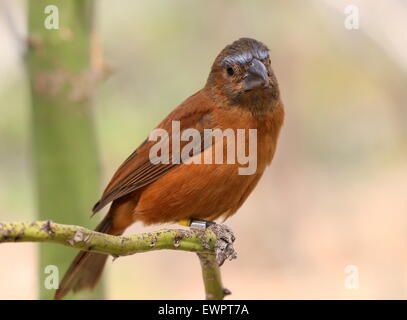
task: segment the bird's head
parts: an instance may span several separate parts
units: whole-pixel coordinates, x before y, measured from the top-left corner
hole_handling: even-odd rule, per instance
[[[262,43],[256,40],[249,38],[242,38],[225,47],[217,57],[212,67],[206,86],[209,91],[213,94],[215,98],[225,100],[230,104],[237,104],[246,105],[268,103],[279,98],[279,91],[278,84],[272,69],[269,54],[269,49]]]

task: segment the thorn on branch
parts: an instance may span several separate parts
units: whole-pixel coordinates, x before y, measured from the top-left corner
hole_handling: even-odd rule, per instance
[[[156,245],[157,241],[157,236],[152,235],[154,236],[150,237],[152,238],[150,243],[149,246],[150,247],[154,247]]]
[[[180,246],[180,243],[183,238],[187,238],[191,236],[190,233],[186,232],[182,230],[177,230],[177,232],[174,238],[174,247],[177,248]]]
[[[52,221],[50,220],[46,220],[48,221],[45,221],[40,229],[41,231],[45,231],[46,232],[50,235],[54,235],[55,233],[52,228]]]
[[[90,238],[90,235],[86,235],[81,231],[77,230],[72,238],[73,239],[71,239],[67,241],[70,245],[74,245],[75,243],[82,242],[88,242]]]
[[[224,287],[223,292],[224,296],[231,295],[232,293],[229,289],[225,288]]]
[[[174,242],[174,247],[177,248],[180,246],[180,242],[181,238],[177,237],[175,237]]]

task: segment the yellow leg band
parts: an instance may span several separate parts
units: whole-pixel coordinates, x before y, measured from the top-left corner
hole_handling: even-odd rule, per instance
[[[191,222],[191,219],[182,219],[184,220],[179,220],[178,223],[179,225],[186,226],[190,226]]]

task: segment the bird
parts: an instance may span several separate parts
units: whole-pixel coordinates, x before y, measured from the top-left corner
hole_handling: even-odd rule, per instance
[[[154,130],[165,130],[168,134],[169,145],[176,146],[172,139],[175,134],[173,123],[177,122],[181,131],[192,129],[200,135],[200,142],[193,145],[181,161],[152,161],[151,151],[158,142],[148,138],[121,164],[106,187],[100,199],[93,207],[93,215],[111,203],[108,212],[94,231],[114,235],[121,235],[132,223],[139,222],[147,225],[178,222],[192,219],[213,222],[219,218],[227,219],[238,210],[255,187],[274,156],[280,131],[284,121],[284,108],[277,79],[271,65],[270,51],[266,45],[259,41],[251,38],[240,38],[224,48],[215,59],[204,87],[188,98],[170,113]],[[86,289],[91,290],[96,286],[102,274],[108,255],[81,250],[72,262],[55,293],[55,299],[61,299],[70,291],[76,292]],[[246,139],[251,129],[256,132],[256,146],[248,156],[256,160],[255,170],[249,174],[239,174],[239,170],[244,167],[236,154],[226,161],[212,161],[216,151],[225,151],[219,160],[224,160],[228,151],[233,150],[227,143],[240,145],[245,156],[250,147],[248,139],[239,140],[235,137],[225,142],[225,137],[221,136],[216,139],[206,133],[218,129],[235,133],[242,129]],[[177,153],[169,150],[171,160],[177,159]],[[185,147],[189,141],[181,141],[180,147]]]

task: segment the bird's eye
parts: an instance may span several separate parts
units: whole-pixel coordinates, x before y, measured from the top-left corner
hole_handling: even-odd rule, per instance
[[[234,71],[232,67],[227,67],[227,69],[226,70],[229,76],[233,76],[234,75]]]

